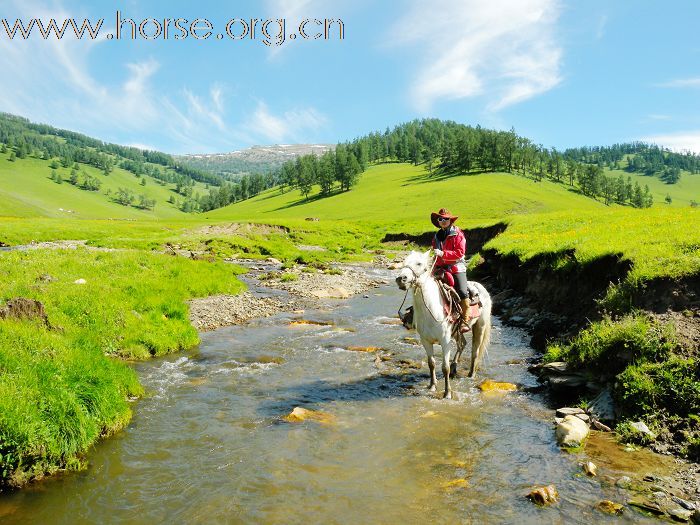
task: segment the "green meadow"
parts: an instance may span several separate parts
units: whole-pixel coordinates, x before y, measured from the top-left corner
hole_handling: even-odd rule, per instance
[[[200,215],[184,214],[166,201],[174,191],[149,179],[144,188],[133,175],[117,168],[108,177],[85,165],[84,169],[104,182],[99,193],[52,182],[47,162],[31,158],[10,162],[0,154],[0,242],[10,245],[56,240],[86,240],[90,249],[0,252],[1,301],[20,296],[43,302],[51,327],[36,321],[0,321],[0,460],[3,484],[20,485],[28,479],[63,468],[79,468],[91,443],[123,427],[130,418],[129,399],[143,394],[128,362],[196,346],[199,337],[188,321],[187,299],[219,293],[239,293],[244,287],[236,278],[240,268],[220,261],[227,257],[277,258],[288,264],[367,260],[386,247],[380,240],[388,233],[418,233],[433,230],[428,213],[444,206],[460,216],[459,224],[466,228],[505,222],[508,229],[485,247],[515,255],[524,261],[538,254],[573,250],[576,265],[613,252],[631,261],[630,286],[642,286],[652,278],[697,275],[700,271],[700,212],[688,205],[700,177],[684,174],[672,206],[657,202],[650,210],[606,205],[563,185],[502,173],[442,177],[430,175],[423,166],[392,163],[371,166],[352,190],[322,198],[274,188],[248,200]],[[635,391],[655,400],[670,375],[686,386],[697,374],[697,358],[673,359],[674,366],[656,380],[661,353],[649,352],[649,340],[658,332],[645,328],[639,341],[625,325],[615,330],[602,325],[591,328],[601,340],[640,346],[639,359],[620,372],[628,385],[619,397],[625,401]],[[153,212],[127,208],[109,200],[104,190],[128,186],[136,193],[149,192],[158,201]],[[573,361],[590,354],[591,335],[580,341],[552,348],[548,355]],[[204,261],[162,254],[167,244],[205,254]],[[319,246],[325,250],[304,250],[303,245]],[[243,228],[230,227],[234,223],[251,224]]]
[[[161,185],[156,179],[145,177],[146,185],[142,186],[139,178],[121,168],[116,168],[107,176],[93,166],[79,164],[79,171],[94,177],[102,183],[98,191],[86,191],[68,183],[72,167],[64,168],[60,166],[55,170],[61,177],[63,181],[60,185],[51,179],[52,170],[50,161],[29,156],[23,159],[8,160],[10,153],[0,154],[0,216],[21,217],[78,218],[109,218],[138,220],[186,218],[191,215],[180,211],[175,205],[168,202],[169,197],[178,197],[172,184]],[[131,190],[137,196],[143,194],[156,201],[155,209],[151,210],[142,210],[131,206],[127,207],[113,201],[113,197],[120,188]],[[192,191],[206,193],[206,185],[197,182]]]
[[[429,212],[444,206],[461,216],[460,223],[471,225],[492,223],[516,215],[562,210],[604,210],[605,206],[561,185],[549,181],[535,182],[513,174],[493,173],[447,177],[431,176],[425,167],[399,163],[372,165],[362,176],[360,183],[350,191],[322,198],[311,195],[307,201],[297,189],[282,193],[279,188],[274,188],[248,200],[206,213],[205,217],[214,220],[229,220],[280,221],[313,217],[384,225],[385,231],[421,231],[432,228],[429,219]]]
[[[138,381],[126,360],[147,358],[193,347],[200,341],[189,321],[186,300],[218,293],[236,294],[245,287],[234,277],[242,271],[234,265],[193,260],[140,250],[96,251],[81,248],[76,250],[36,250],[8,252],[0,255],[0,277],[3,299],[21,297],[42,301],[50,326],[39,320],[7,320],[0,322],[0,449],[3,484],[20,485],[27,480],[61,468],[80,468],[82,456],[97,439],[121,428],[129,421],[131,412],[128,399],[143,394]]]

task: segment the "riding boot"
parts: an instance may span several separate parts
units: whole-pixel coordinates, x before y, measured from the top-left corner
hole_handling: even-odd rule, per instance
[[[462,311],[460,322],[460,332],[465,333],[471,331],[471,327],[469,325],[469,299],[465,298],[460,300],[460,304]]]

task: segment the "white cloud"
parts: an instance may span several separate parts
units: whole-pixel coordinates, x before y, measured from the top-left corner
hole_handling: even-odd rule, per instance
[[[409,92],[413,103],[419,110],[426,112],[439,100],[458,99],[484,95],[487,100],[487,110],[496,111],[550,90],[561,82],[560,67],[562,51],[556,40],[556,24],[561,9],[560,0],[464,0],[457,2],[450,0],[434,0],[430,2],[412,0],[412,5],[391,30],[390,39],[398,45],[414,45],[419,49],[418,74]]]
[[[26,41],[0,38],[0,70],[3,74],[0,84],[0,109],[38,121],[81,132],[106,140],[119,142],[118,137],[128,137],[122,141],[144,149],[159,149],[178,153],[227,151],[241,146],[273,140],[306,139],[304,132],[315,131],[327,125],[327,119],[314,108],[291,109],[278,115],[272,113],[262,100],[248,108],[234,108],[239,115],[237,124],[227,122],[227,113],[229,86],[214,81],[202,93],[186,86],[163,86],[157,79],[163,65],[153,58],[133,59],[125,63],[115,63],[112,68],[118,79],[106,81],[97,76],[91,66],[99,56],[98,51],[108,44],[106,40],[93,41],[70,38],[44,40],[36,36]],[[61,20],[70,17],[83,17],[79,12],[68,13],[57,1],[50,10],[37,0],[8,0],[8,11],[2,16]],[[294,16],[294,5],[300,14],[306,5],[316,0],[305,0],[300,3],[289,2],[288,10],[279,16]]]
[[[256,110],[247,123],[247,127],[250,132],[276,142],[282,142],[286,140],[297,140],[300,131],[307,130],[315,131],[326,125],[328,119],[313,108],[307,108],[290,110],[279,116],[272,114],[267,105],[263,101],[259,101]]]
[[[684,152],[689,151],[700,155],[700,130],[696,131],[689,131],[666,134],[662,134],[643,137],[641,139],[642,141],[655,144],[666,147],[677,152]]]
[[[700,77],[694,77],[696,78],[677,79],[673,80],[663,83],[657,85],[657,87],[674,88],[688,88],[700,87]]]

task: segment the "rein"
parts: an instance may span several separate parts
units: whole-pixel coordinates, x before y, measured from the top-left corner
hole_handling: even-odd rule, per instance
[[[428,311],[436,323],[442,323],[434,315],[431,310],[426,303],[424,294],[421,289],[421,298],[426,310]],[[409,266],[405,266],[402,268],[408,268],[413,274],[415,278],[414,282],[416,287],[420,289],[421,288],[418,282],[418,276],[413,269]],[[428,271],[429,278],[433,278],[432,275],[433,270],[437,261],[437,257],[435,257]],[[400,318],[402,317],[401,310],[406,300],[409,289],[407,287],[406,293],[402,302],[399,308],[398,313]],[[449,310],[446,319],[450,319],[452,312],[452,302],[450,299],[449,304]]]

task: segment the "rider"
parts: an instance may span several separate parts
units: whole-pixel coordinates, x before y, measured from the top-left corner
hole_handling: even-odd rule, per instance
[[[453,224],[459,217],[452,215],[447,209],[443,208],[436,213],[431,213],[431,221],[438,229],[432,241],[432,246],[437,256],[435,267],[436,272],[442,271],[451,273],[455,283],[454,287],[460,298],[460,304],[462,311],[462,331],[469,331],[467,315],[469,310],[469,304],[480,304],[478,290],[471,284],[467,280],[465,254],[466,256],[466,239],[463,231]]]

